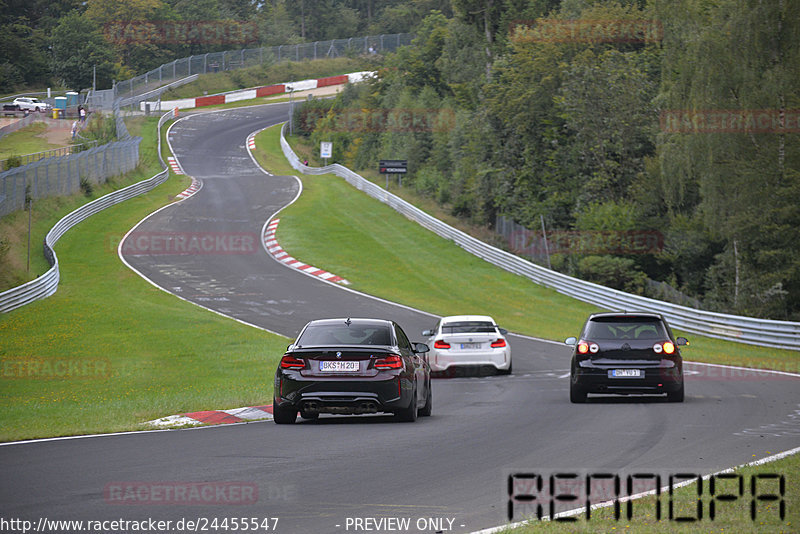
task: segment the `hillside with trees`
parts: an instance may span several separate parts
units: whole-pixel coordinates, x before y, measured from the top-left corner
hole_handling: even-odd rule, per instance
[[[560,251],[552,256],[553,268],[594,282],[649,296],[681,295],[707,309],[786,320],[800,320],[800,261],[792,244],[800,241],[800,124],[800,3],[750,0],[592,1],[452,0],[453,15],[433,12],[416,29],[416,45],[398,51],[370,84],[351,88],[334,102],[310,103],[296,118],[315,147],[323,140],[334,142],[334,160],[357,169],[373,168],[379,159],[408,159],[410,173],[403,182],[470,222],[491,227],[500,214],[532,229],[544,221],[549,232],[624,236],[628,232],[654,232],[663,238],[662,246],[651,252]],[[421,125],[397,129],[402,114],[417,116]]]

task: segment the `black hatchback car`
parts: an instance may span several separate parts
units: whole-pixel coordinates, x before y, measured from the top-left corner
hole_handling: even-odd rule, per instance
[[[570,380],[570,400],[574,403],[584,403],[588,393],[613,394],[665,394],[669,402],[684,402],[683,362],[678,346],[688,344],[688,339],[681,337],[675,338],[667,322],[659,313],[599,313],[589,316],[578,338],[570,337],[564,342],[574,347],[571,363]]]
[[[288,347],[277,368],[274,384],[273,417],[276,424],[290,424],[295,422],[298,414],[305,419],[317,419],[321,413],[340,414],[393,413],[402,421],[414,422],[418,415],[427,416],[431,414],[432,402],[430,368],[425,353],[429,351],[427,345],[420,343],[412,344],[400,326],[391,320],[342,318],[310,321],[302,330],[295,343]]]

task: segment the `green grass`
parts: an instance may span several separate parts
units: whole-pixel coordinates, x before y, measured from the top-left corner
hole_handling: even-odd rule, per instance
[[[380,56],[350,58],[346,57],[319,59],[320,60],[286,61],[264,66],[259,65],[247,68],[199,75],[197,81],[166,91],[161,100],[166,100],[197,97],[248,88],[309,79],[333,76],[364,70],[374,70],[380,63]]]
[[[653,495],[634,501],[631,520],[627,520],[626,504],[621,502],[620,519],[615,519],[613,508],[594,509],[588,521],[582,513],[575,522],[557,521],[547,522],[533,521],[528,525],[506,530],[515,534],[524,534],[544,531],[550,533],[629,533],[634,534],[715,532],[789,533],[797,532],[800,523],[800,454],[760,466],[744,467],[735,471],[744,479],[744,495],[732,502],[715,502],[716,513],[713,521],[710,517],[711,494],[708,481],[703,481],[702,492],[698,497],[698,486],[693,484],[677,489],[672,497],[674,517],[697,518],[697,500],[702,502],[702,520],[692,522],[669,521],[670,494],[662,494],[658,499]],[[750,506],[752,501],[750,484],[754,475],[773,475],[783,475],[785,479],[785,517],[781,521],[778,502],[757,501],[756,520],[752,519]],[[777,480],[758,479],[756,486],[759,495],[780,494],[780,488]],[[718,479],[717,494],[729,493],[738,494],[737,481]],[[656,519],[656,500],[661,501],[661,519]]]
[[[0,437],[1,441],[136,429],[142,422],[170,414],[207,409],[221,409],[272,402],[271,374],[286,343],[284,338],[226,319],[188,303],[153,287],[121,263],[113,245],[138,221],[173,198],[188,184],[186,177],[173,177],[149,193],[97,214],[70,230],[56,245],[61,271],[61,282],[56,295],[0,316],[0,383],[3,393],[0,403]],[[151,176],[157,172],[154,119],[147,119],[142,132],[149,141],[143,168],[138,172]],[[58,378],[57,372],[46,372],[47,365],[56,371],[68,362],[89,368],[89,373],[70,378]],[[22,376],[32,369],[34,376]],[[62,205],[67,212],[74,207]],[[102,373],[91,372],[99,366]]]
[[[57,144],[50,144],[47,139],[39,136],[48,130],[47,124],[42,122],[36,122],[31,125],[9,134],[0,139],[0,160],[4,160],[13,155],[25,155],[57,148],[65,145]]]
[[[515,332],[561,341],[578,333],[587,315],[597,308],[537,285],[522,277],[514,275],[479,259],[449,241],[439,237],[350,186],[343,179],[330,175],[301,177],[305,190],[296,203],[282,212],[277,237],[283,248],[302,261],[330,271],[349,280],[353,288],[441,315],[478,313],[491,315],[503,326]],[[800,352],[763,348],[686,333],[692,344],[683,350],[684,358],[695,361],[794,371],[800,368]],[[260,132],[256,139],[258,160],[274,173],[295,174],[283,157],[279,144],[279,126]],[[393,192],[408,196],[408,191],[394,188]]]
[[[46,272],[50,267],[42,253],[42,245],[45,235],[59,219],[84,204],[110,192],[150,177],[157,172],[158,166],[156,151],[157,138],[154,133],[158,118],[143,119],[138,118],[130,121],[129,128],[132,135],[140,135],[145,128],[149,135],[145,135],[140,146],[140,166],[134,171],[123,176],[110,177],[106,183],[93,186],[93,193],[88,197],[82,193],[44,198],[33,202],[31,217],[31,247],[30,270],[27,269],[27,249],[28,215],[27,211],[16,211],[0,219],[0,292],[31,280]]]

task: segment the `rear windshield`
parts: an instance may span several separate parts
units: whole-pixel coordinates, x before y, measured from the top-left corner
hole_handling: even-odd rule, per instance
[[[614,317],[610,318],[600,318],[590,321],[587,326],[586,337],[589,339],[641,339],[652,340],[665,339],[667,335],[662,322],[658,319],[638,318],[621,318]]]
[[[342,325],[309,325],[295,344],[302,346],[360,345],[391,345],[390,327],[381,325]]]
[[[492,333],[496,332],[494,324],[490,322],[482,321],[464,321],[460,322],[453,322],[442,324],[442,334],[463,333]]]

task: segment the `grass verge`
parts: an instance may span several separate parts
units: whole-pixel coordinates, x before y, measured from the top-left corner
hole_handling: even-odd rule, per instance
[[[305,190],[296,203],[282,212],[278,235],[280,245],[297,259],[332,272],[349,280],[355,289],[442,315],[469,313],[489,314],[505,327],[515,332],[560,341],[577,334],[588,314],[599,309],[533,283],[522,277],[511,274],[468,253],[453,243],[435,235],[386,206],[361,193],[333,174],[320,176],[301,176]],[[800,352],[741,344],[692,334],[685,334],[692,344],[682,351],[685,358],[695,361],[797,372],[800,368]],[[256,139],[256,158],[273,173],[295,174],[284,158],[279,145],[279,126],[263,131]],[[395,187],[391,191],[405,197],[409,191]],[[428,212],[425,202],[411,202]],[[473,229],[462,227],[467,233]]]
[[[173,177],[146,195],[142,195],[91,217],[68,232],[56,246],[61,268],[61,282],[56,295],[0,316],[0,386],[4,392],[0,402],[0,441],[68,435],[138,429],[143,421],[183,412],[267,403],[271,402],[271,374],[287,342],[284,338],[237,323],[180,300],[150,285],[120,262],[114,245],[138,221],[169,201],[189,183],[187,177]],[[142,135],[149,142],[143,153],[144,164],[134,175],[139,179],[150,177],[161,168],[156,164],[155,117],[142,123]],[[76,207],[63,198],[59,210],[65,213]],[[62,216],[53,213],[48,226]]]
[[[36,122],[31,125],[9,134],[0,139],[0,160],[4,160],[14,155],[25,155],[57,148],[64,145],[56,144],[51,144],[46,138],[42,136],[48,129],[48,125],[43,122]]]

